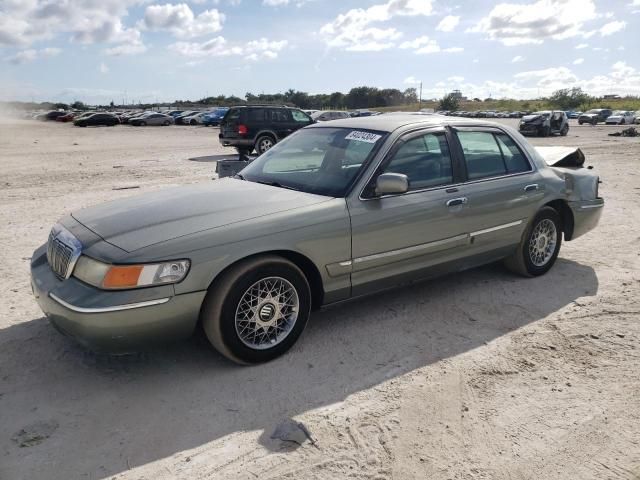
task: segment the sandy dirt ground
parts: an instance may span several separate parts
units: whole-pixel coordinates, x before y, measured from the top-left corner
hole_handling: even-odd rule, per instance
[[[104,201],[179,184],[213,181],[214,162],[187,160],[209,154],[221,159],[231,153],[217,144],[217,130],[200,127],[137,128],[127,127],[81,129],[62,124],[13,121],[0,125],[0,357],[0,479],[306,479],[640,479],[640,138],[607,137],[616,127],[573,126],[568,136],[531,140],[536,145],[576,145],[583,148],[589,162],[602,177],[601,194],[608,202],[598,229],[563,246],[556,266],[543,278],[523,279],[492,265],[316,312],[300,341],[287,355],[266,365],[239,368],[211,350],[201,337],[135,356],[114,358],[90,354],[49,326],[31,295],[28,264],[32,251],[46,240],[51,225],[67,212]],[[277,425],[289,418],[305,423],[316,442],[300,445],[270,438]]]

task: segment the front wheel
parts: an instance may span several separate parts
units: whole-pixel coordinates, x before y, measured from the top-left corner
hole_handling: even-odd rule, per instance
[[[222,354],[233,361],[243,364],[252,364],[266,362],[272,360],[288,351],[298,339],[305,327],[310,314],[311,304],[311,294],[309,285],[304,274],[296,265],[281,257],[270,255],[245,260],[230,269],[215,281],[205,299],[201,313],[202,324],[205,332],[212,345]]]
[[[163,125],[165,126],[169,126],[170,124],[171,123],[167,120],[165,121],[164,121]]]
[[[521,275],[530,277],[542,275],[552,267],[558,256],[562,240],[562,225],[560,216],[556,210],[550,207],[543,207],[537,214],[532,222],[527,228],[517,249],[512,256],[505,259],[505,265],[511,270]]]

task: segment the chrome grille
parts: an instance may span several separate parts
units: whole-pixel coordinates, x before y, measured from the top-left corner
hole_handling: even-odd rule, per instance
[[[56,225],[51,231],[49,237],[47,247],[47,260],[53,272],[60,278],[65,279],[69,277],[81,252],[81,245],[74,236],[60,225]]]

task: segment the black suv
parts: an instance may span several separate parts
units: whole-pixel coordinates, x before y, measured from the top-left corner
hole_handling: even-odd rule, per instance
[[[591,123],[593,126],[600,122],[605,122],[608,117],[612,115],[612,109],[592,109],[582,114],[578,117],[578,122],[580,126],[584,123]]]
[[[224,146],[235,146],[241,156],[250,154],[255,147],[258,154],[262,154],[282,139],[293,132],[314,122],[310,117],[299,109],[275,106],[239,106],[230,108],[220,123],[219,141]]]

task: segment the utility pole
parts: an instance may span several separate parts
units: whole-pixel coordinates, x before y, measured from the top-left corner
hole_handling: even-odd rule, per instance
[[[422,90],[423,83],[421,80],[420,84],[419,97],[419,111],[421,107]]]

